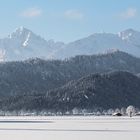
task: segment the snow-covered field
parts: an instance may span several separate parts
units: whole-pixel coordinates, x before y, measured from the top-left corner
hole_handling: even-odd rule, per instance
[[[140,140],[140,117],[131,117],[133,118],[125,117],[97,117],[92,116],[88,117],[0,117],[0,139],[3,140]]]

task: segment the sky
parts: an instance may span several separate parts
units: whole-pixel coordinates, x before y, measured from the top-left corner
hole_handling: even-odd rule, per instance
[[[140,31],[140,0],[0,0],[0,39],[6,36],[10,33],[16,28],[23,26],[29,29],[46,39],[46,40],[53,39],[56,41],[70,42],[90,35],[97,32],[117,33],[120,31],[130,28]]]

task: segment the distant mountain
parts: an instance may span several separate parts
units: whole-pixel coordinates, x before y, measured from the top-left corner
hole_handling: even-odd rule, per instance
[[[132,30],[133,29],[128,29],[118,34],[104,33],[96,33],[86,38],[81,39],[68,44],[63,48],[56,53],[56,58],[64,58],[73,56],[78,55],[86,55],[97,54],[106,52],[114,50],[118,50],[126,52],[135,56],[136,56],[140,57],[140,32]]]
[[[136,74],[140,73],[140,58],[137,58],[130,55],[126,53],[118,51],[113,52],[100,55],[94,55],[88,56],[84,55],[78,56],[65,60],[61,61],[59,60],[43,60],[38,58],[34,59],[29,59],[25,61],[13,62],[8,62],[0,63],[0,97],[6,97],[12,95],[28,95],[43,94],[47,92],[49,90],[57,88],[64,85],[65,84],[72,80],[77,80],[82,77],[86,76],[92,73],[94,74],[97,73],[103,73],[117,71],[128,71],[132,73]]]
[[[134,45],[132,46],[140,47],[140,32],[138,31],[136,31],[132,29],[127,29],[127,30],[120,32],[119,35],[120,38],[129,44]]]
[[[121,72],[116,72],[105,74],[92,74],[82,78],[76,81],[72,81],[65,85],[61,87],[54,90],[49,91],[42,95],[26,96],[14,96],[10,97],[5,100],[0,100],[0,105],[2,109],[11,110],[42,110],[44,109],[49,110],[67,112],[65,111],[70,111],[75,108],[82,109],[91,109],[91,110],[96,108],[107,109],[114,108],[112,109],[126,107],[129,105],[133,105],[137,107],[140,107],[140,78],[130,73],[126,72],[123,72],[119,71]]]
[[[31,58],[36,57],[47,59],[47,58],[51,59],[52,58],[51,54],[53,54],[58,48],[60,49],[64,44],[60,42],[56,42],[56,43],[52,40],[47,41],[34,33],[28,29],[24,28],[25,27],[21,27],[19,28],[18,28],[12,33],[7,37],[3,39],[0,39],[0,55],[1,61],[6,60],[8,61],[23,60]]]
[[[120,34],[104,33],[96,33],[85,38],[66,44],[62,42],[55,42],[52,40],[46,40],[37,35],[28,29],[24,28],[25,27],[21,27],[19,28],[18,28],[6,38],[0,39],[0,61],[12,61],[25,60],[25,59],[37,57],[45,59],[63,59],[76,56],[77,55],[86,55],[99,54],[117,50],[123,51],[138,57],[140,57],[140,32],[136,31],[132,29],[128,29],[119,33]]]

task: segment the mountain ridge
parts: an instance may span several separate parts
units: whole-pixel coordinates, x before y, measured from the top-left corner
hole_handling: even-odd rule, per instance
[[[3,61],[14,61],[25,60],[29,58],[37,57],[45,59],[64,59],[78,55],[87,55],[98,54],[103,53],[109,50],[116,49],[129,53],[135,56],[140,57],[140,38],[140,32],[136,31],[132,29],[128,29],[119,33],[120,34],[104,33],[95,33],[89,36],[66,44],[62,42],[55,42],[52,40],[46,40],[38,35],[37,35],[30,30],[24,27],[19,27],[21,28],[18,28],[6,38],[0,39],[0,60]]]

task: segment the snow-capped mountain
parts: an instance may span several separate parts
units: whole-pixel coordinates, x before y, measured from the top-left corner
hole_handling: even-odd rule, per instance
[[[135,46],[140,47],[140,32],[136,31],[132,29],[128,29],[119,33],[119,37],[123,40],[130,44]]]
[[[31,31],[30,30],[23,27],[19,27],[21,28],[18,28],[12,33],[8,35],[9,36],[3,39],[0,39],[0,57],[1,61],[4,60],[12,61],[13,60],[22,60],[30,58],[37,57],[43,58],[45,59],[53,57],[51,56],[59,47],[63,46],[63,43],[59,42],[56,42],[56,43],[52,40],[47,41],[39,36],[35,34]]]
[[[84,55],[99,54],[110,51],[111,50],[118,50],[126,52],[132,54],[132,55],[140,57],[140,32],[136,31],[132,29],[128,29],[117,34],[107,33],[96,33],[88,37],[65,44],[62,42],[55,42],[52,40],[46,40],[39,36],[34,33],[28,29],[24,28],[25,27],[21,27],[16,29],[13,33],[9,34],[7,38],[0,39],[0,61],[6,60],[7,61],[11,61],[16,60],[14,61],[20,60],[24,60],[30,58],[37,57],[47,59],[63,59],[77,55]]]
[[[86,38],[81,39],[68,44],[67,45],[67,46],[60,51],[59,52],[58,51],[56,56],[60,58],[64,58],[73,56],[77,55],[81,55],[88,54],[86,55],[93,54],[98,54],[110,51],[111,50],[118,50],[126,52],[138,57],[140,57],[140,32],[135,31],[131,29],[128,29],[118,34],[104,33],[96,33]]]

